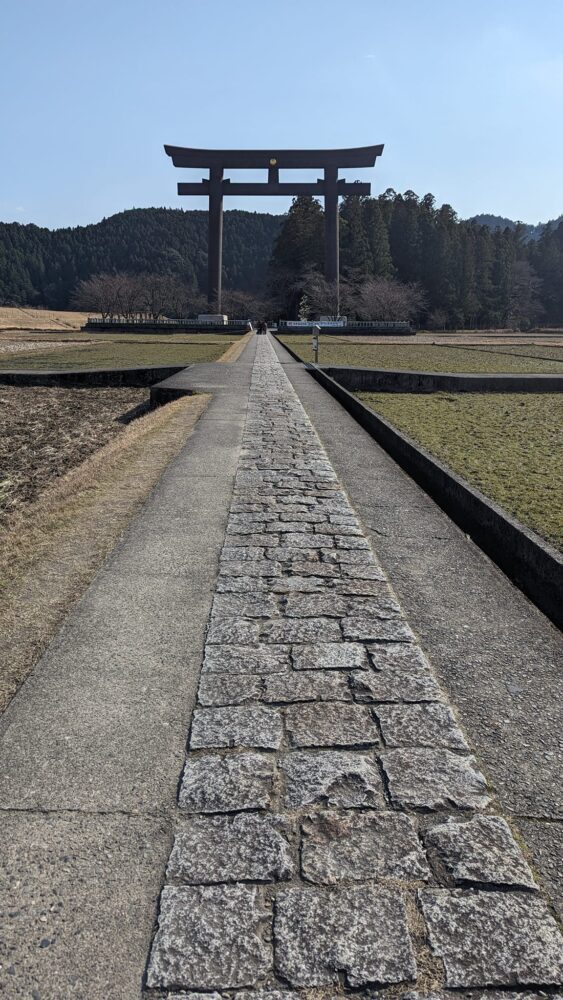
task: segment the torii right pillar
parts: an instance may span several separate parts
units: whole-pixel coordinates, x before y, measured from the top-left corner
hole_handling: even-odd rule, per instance
[[[325,218],[325,277],[327,282],[336,286],[337,298],[337,312],[339,312],[339,220],[338,201],[339,197],[338,186],[338,167],[330,165],[324,168],[324,196]]]

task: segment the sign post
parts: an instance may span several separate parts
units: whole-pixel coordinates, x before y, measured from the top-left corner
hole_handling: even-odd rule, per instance
[[[314,363],[318,365],[318,355],[319,343],[320,325],[314,325],[312,332],[312,345],[314,356]]]

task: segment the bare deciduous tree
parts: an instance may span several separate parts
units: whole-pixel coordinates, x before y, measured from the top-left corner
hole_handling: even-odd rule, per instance
[[[360,288],[358,311],[361,319],[379,321],[408,321],[414,319],[425,306],[425,296],[423,290],[417,284],[404,284],[393,278],[375,277],[369,279]]]

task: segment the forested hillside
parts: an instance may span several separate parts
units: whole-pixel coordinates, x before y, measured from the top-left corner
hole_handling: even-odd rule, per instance
[[[207,260],[207,212],[157,208],[128,210],[88,226],[53,230],[15,223],[0,223],[0,303],[7,305],[38,305],[61,309],[68,307],[77,282],[99,273],[165,274],[177,277],[191,289],[205,289]],[[225,213],[224,234],[224,282],[226,287],[254,293],[264,287],[272,245],[281,225],[280,216],[234,210]]]
[[[436,327],[563,325],[563,222],[547,223],[538,239],[531,240],[520,223],[500,228],[459,219],[450,205],[438,206],[430,193],[421,198],[410,190],[401,195],[390,189],[377,198],[347,197],[340,206],[342,295],[339,303],[334,301],[334,289],[323,285],[324,253],[324,216],[321,204],[310,197],[297,198],[285,217],[232,210],[224,214],[224,288],[257,295],[270,316],[295,316],[309,306],[310,313],[343,311],[369,318],[407,318]],[[207,212],[164,209],[132,209],[90,226],[51,231],[31,225],[0,224],[0,304],[68,307],[79,284],[95,275],[165,275],[196,296],[206,288],[207,244]]]
[[[539,322],[563,324],[563,224],[547,226],[539,240],[528,242],[520,226],[503,230],[459,220],[450,205],[437,206],[431,193],[420,199],[412,190],[400,195],[390,189],[378,198],[347,197],[342,203],[340,236],[342,285],[341,312],[353,310],[363,318],[408,318],[437,327],[488,326],[528,326]],[[300,306],[300,294],[319,302],[319,283],[309,272],[323,269],[323,214],[320,206],[308,198],[295,199],[274,248],[271,272],[272,289],[292,315]],[[381,313],[392,300],[404,316]],[[397,295],[402,290],[411,295]]]
[[[509,218],[490,214],[484,213],[471,217],[468,221],[478,225],[485,225],[493,230],[508,228],[514,230],[518,227],[520,227],[527,240],[538,240],[546,228],[556,228],[563,219],[563,214],[557,218],[546,223],[539,223],[535,225],[514,221]]]

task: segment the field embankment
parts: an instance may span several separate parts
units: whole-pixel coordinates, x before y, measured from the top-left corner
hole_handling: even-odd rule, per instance
[[[48,468],[49,447],[53,447],[52,468],[58,463],[55,420],[45,430],[41,461],[37,461],[37,475],[29,481],[26,488],[36,499],[13,505],[0,530],[0,629],[3,639],[0,655],[0,712],[6,706],[51,639],[71,605],[82,593],[166,467],[185,443],[209,400],[209,396],[201,395],[183,398],[148,413],[127,426],[118,425],[120,432],[59,478],[49,477]],[[67,458],[77,459],[81,448],[88,450],[98,433],[102,437],[108,433],[109,424],[100,418],[96,424],[91,416],[82,420],[78,444],[70,442],[66,450]],[[84,390],[70,390],[78,395]]]

